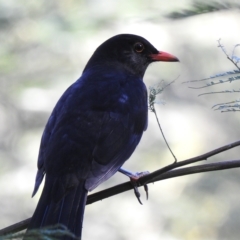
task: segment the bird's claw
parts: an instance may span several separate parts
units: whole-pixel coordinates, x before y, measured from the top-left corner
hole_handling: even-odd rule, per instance
[[[144,186],[144,189],[146,193],[146,199],[148,200],[149,195],[148,192],[148,185],[146,183]]]
[[[138,188],[137,181],[139,178],[149,174],[149,172],[147,171],[143,172],[139,172],[133,173],[135,174],[131,176],[130,179],[133,186],[135,195],[141,205],[142,205],[142,203],[140,199],[140,195],[141,196],[139,191]],[[149,195],[148,192],[148,187],[146,183],[144,186],[144,189],[146,193],[146,199],[148,200]]]
[[[140,195],[141,196],[139,191],[138,188],[137,183],[135,179],[130,178],[131,182],[132,183],[135,195],[139,203],[142,205],[142,203],[140,199]]]

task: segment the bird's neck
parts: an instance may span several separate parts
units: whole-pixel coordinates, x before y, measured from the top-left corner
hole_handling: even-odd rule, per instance
[[[99,62],[101,61],[95,61],[94,58],[92,59],[90,59],[88,63],[86,65],[83,71],[83,73],[90,71],[101,72],[101,73],[105,71],[108,72],[116,72],[116,74],[121,73],[123,73],[127,75],[136,77],[137,78],[143,79],[144,74],[146,69],[142,69],[135,65],[134,66],[117,61],[105,61]]]

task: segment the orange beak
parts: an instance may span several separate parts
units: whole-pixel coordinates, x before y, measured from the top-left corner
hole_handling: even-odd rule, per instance
[[[170,54],[165,52],[160,51],[156,54],[151,54],[150,56],[152,60],[157,61],[172,62],[179,62],[179,59],[173,55]]]

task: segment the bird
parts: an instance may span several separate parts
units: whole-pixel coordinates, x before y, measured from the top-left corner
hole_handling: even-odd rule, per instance
[[[165,52],[159,51],[148,41],[143,37],[131,34],[119,34],[103,42],[95,51],[87,63],[79,79],[70,86],[59,99],[48,120],[41,139],[37,164],[38,168],[32,198],[36,193],[45,176],[45,183],[38,203],[27,230],[37,229],[56,224],[63,224],[77,237],[81,239],[84,211],[88,192],[94,189],[100,184],[108,179],[120,169],[126,160],[130,158],[139,143],[148,124],[148,102],[147,89],[142,79],[149,64],[159,61],[174,62],[179,61],[177,57]],[[59,239],[73,239],[68,236]]]

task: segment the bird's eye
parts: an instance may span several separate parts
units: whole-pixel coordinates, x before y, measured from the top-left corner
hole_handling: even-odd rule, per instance
[[[140,42],[138,42],[134,44],[134,48],[135,52],[139,53],[143,52],[144,48],[144,45]]]

